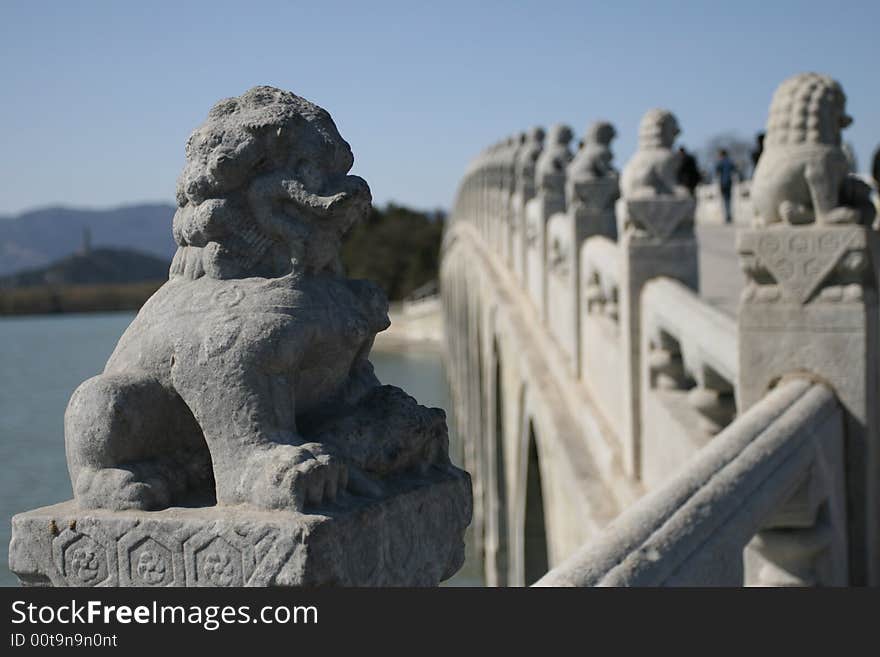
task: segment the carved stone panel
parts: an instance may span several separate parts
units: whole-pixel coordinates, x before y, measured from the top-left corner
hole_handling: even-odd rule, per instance
[[[870,260],[865,229],[857,227],[830,227],[814,225],[799,227],[779,225],[761,229],[746,230],[739,234],[738,247],[745,271],[754,285],[778,285],[781,298],[801,304],[805,303],[817,294],[822,287],[830,285],[853,285],[866,284],[873,287],[873,282],[865,278]],[[840,296],[852,296],[851,292],[845,289]]]
[[[254,546],[249,544],[233,532],[226,531],[219,535],[213,528],[207,528],[184,543],[184,555],[187,583],[191,586],[212,586],[216,587],[235,586],[244,586],[248,581],[255,565]]]
[[[56,565],[68,586],[83,587],[105,586],[115,581],[116,569],[116,562],[111,550],[90,535],[68,528],[58,535],[53,542],[52,551]]]

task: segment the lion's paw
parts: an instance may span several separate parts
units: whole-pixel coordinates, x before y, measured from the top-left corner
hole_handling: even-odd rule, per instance
[[[802,204],[795,203],[789,200],[785,200],[780,203],[778,210],[778,214],[785,223],[792,225],[798,225],[811,223],[815,220],[815,216],[811,208],[809,208]]]
[[[254,454],[246,470],[246,479],[242,481],[246,500],[262,508],[273,509],[291,509],[301,511],[308,506],[318,506],[327,502],[334,502],[339,494],[347,489],[348,483],[348,467],[316,442],[302,445],[277,445]]]
[[[841,206],[835,208],[829,212],[825,218],[825,223],[834,224],[860,224],[862,221],[862,211],[856,208]]]
[[[166,508],[171,504],[172,492],[169,483],[161,475],[154,473],[148,477],[141,477],[135,469],[121,468],[85,468],[80,471],[74,486],[75,497],[80,508],[87,509],[102,508],[114,510],[136,509],[141,510],[157,510]]]

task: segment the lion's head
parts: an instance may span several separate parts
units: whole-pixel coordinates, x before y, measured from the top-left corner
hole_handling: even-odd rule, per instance
[[[186,164],[177,183],[177,209],[172,230],[179,248],[172,264],[171,275],[194,279],[204,275],[216,278],[275,277],[293,273],[338,270],[338,247],[343,234],[368,211],[371,200],[368,186],[361,178],[346,175],[354,162],[350,146],[341,138],[329,113],[292,93],[261,85],[236,98],[220,101],[211,109],[205,122],[193,132],[186,144]]]
[[[569,143],[572,139],[573,135],[571,128],[563,124],[555,124],[548,129],[544,147],[536,162],[535,174],[538,187],[548,191],[556,191],[561,193],[564,186],[564,175],[565,169],[572,157],[569,147]]]
[[[585,140],[585,145],[596,144],[606,146],[610,145],[611,141],[616,137],[616,131],[614,127],[611,123],[603,121],[595,121],[588,129]]]
[[[674,143],[676,138],[681,133],[676,117],[670,111],[662,109],[650,109],[642,118],[639,127],[639,149],[670,149]]]
[[[543,148],[545,133],[544,129],[540,127],[533,127],[525,133],[525,140],[520,150],[517,154],[515,164],[518,180],[526,177],[530,178],[533,177],[535,164]]]
[[[785,145],[816,144],[839,146],[841,142],[841,130],[853,121],[845,112],[846,97],[839,83],[828,76],[815,73],[802,73],[789,78],[779,85],[771,101],[765,140],[766,147]]]
[[[617,134],[612,124],[602,121],[596,121],[588,128],[582,146],[569,167],[569,177],[581,180],[587,180],[604,177],[614,172],[612,164],[613,154],[610,148],[610,144]]]

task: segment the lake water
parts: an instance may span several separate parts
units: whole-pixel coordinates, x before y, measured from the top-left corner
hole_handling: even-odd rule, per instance
[[[18,582],[7,566],[11,516],[19,512],[69,499],[72,495],[65,459],[63,432],[63,414],[71,393],[84,380],[100,372],[120,336],[133,318],[133,313],[99,314],[0,318],[0,552],[0,585],[13,586]],[[371,359],[381,381],[401,387],[423,404],[442,408],[451,415],[450,396],[440,355],[436,353],[374,351]],[[481,577],[468,548],[468,560],[464,568],[448,583],[452,585],[480,585]],[[453,461],[461,453],[449,421]]]

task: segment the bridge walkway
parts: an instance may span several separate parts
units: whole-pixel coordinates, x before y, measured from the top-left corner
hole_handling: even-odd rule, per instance
[[[729,225],[702,225],[698,223],[696,229],[699,245],[699,261],[700,297],[732,318],[736,316],[740,293],[745,283],[745,278],[740,266],[735,247],[736,227]]]

